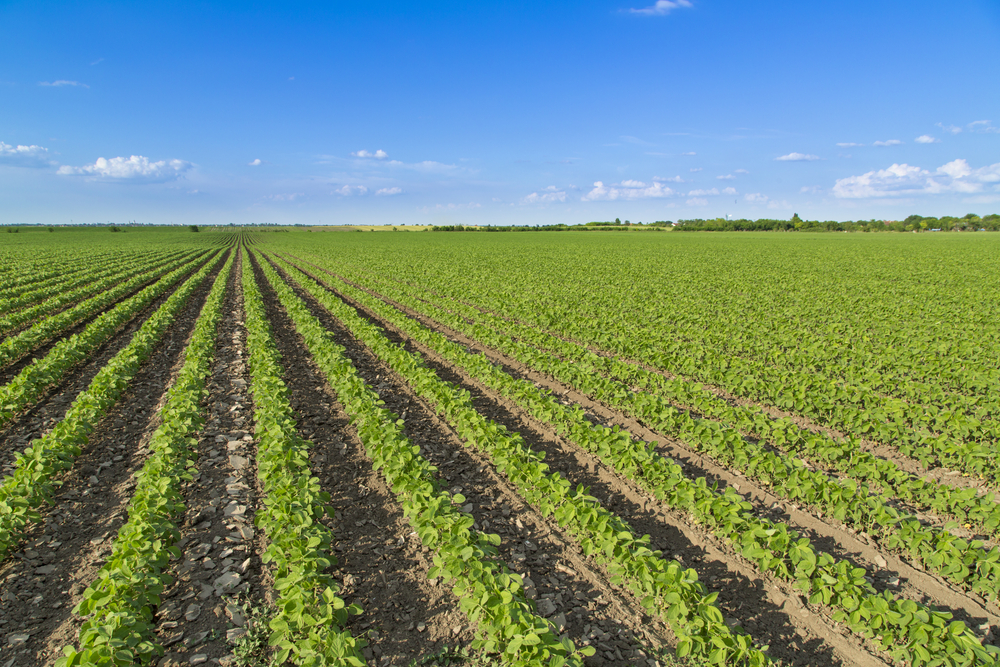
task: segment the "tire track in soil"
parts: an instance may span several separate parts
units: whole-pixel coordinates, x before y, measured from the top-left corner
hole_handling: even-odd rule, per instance
[[[681,462],[688,477],[704,476],[709,483],[718,483],[721,487],[732,486],[758,508],[758,513],[773,520],[787,523],[813,542],[815,547],[874,573],[874,586],[880,591],[890,588],[902,596],[952,612],[956,619],[964,621],[987,641],[995,641],[1000,627],[1000,606],[963,589],[891,552],[881,550],[876,541],[831,518],[819,516],[776,496],[749,480],[739,472],[722,467],[693,451],[676,439],[651,431],[639,422],[614,409],[594,401],[563,384],[434,321],[363,286],[347,281],[383,300],[413,318],[469,348],[484,354],[514,377],[526,379],[549,389],[566,402],[572,401],[584,407],[592,421],[607,425],[616,424],[645,440],[658,443],[663,449],[662,453]],[[794,604],[799,594],[775,579],[776,586],[785,589]]]
[[[457,608],[453,596],[444,585],[432,585],[426,575],[433,562],[429,550],[422,545],[381,474],[374,470],[354,429],[281,306],[258,274],[258,279],[285,373],[283,378],[288,387],[290,403],[297,414],[300,434],[314,443],[310,451],[311,469],[331,498],[336,518],[323,520],[334,533],[335,577],[342,584],[341,597],[362,607],[363,614],[351,618],[347,626],[355,635],[367,634],[370,644],[365,650],[365,657],[382,665],[408,665],[411,659],[432,653],[447,645],[466,644],[474,638],[466,617]]]
[[[145,321],[184,283],[182,279],[178,284],[159,297],[134,317],[100,346],[84,361],[68,371],[62,378],[47,389],[35,404],[29,407],[12,421],[0,429],[0,467],[4,476],[12,473],[15,455],[25,449],[33,439],[41,437],[63,418],[77,395],[88,387],[92,379],[109,360],[127,345]],[[6,374],[0,373],[0,384],[7,383],[36,358],[43,358],[48,351],[62,339],[83,330],[98,314],[44,347],[44,354],[28,355],[15,363],[16,371]],[[187,276],[191,275],[204,264],[200,262]],[[114,308],[119,301],[107,308]]]
[[[501,534],[500,555],[510,569],[526,577],[526,588],[539,606],[539,612],[561,627],[577,645],[593,645],[599,652],[586,660],[588,665],[625,664],[643,666],[653,662],[646,658],[674,641],[669,629],[657,618],[650,617],[628,593],[610,584],[604,572],[591,565],[576,546],[571,544],[556,524],[544,518],[522,500],[515,490],[497,473],[487,459],[465,448],[449,426],[441,421],[430,407],[413,393],[403,380],[379,361],[310,296],[295,286],[296,291],[328,330],[333,332],[335,341],[346,348],[360,375],[377,391],[387,407],[405,420],[405,432],[414,444],[420,446],[423,456],[439,468],[439,478],[448,482],[453,493],[462,493],[471,505],[477,528]]]
[[[173,560],[168,572],[176,581],[166,589],[155,615],[157,641],[165,647],[165,653],[155,664],[166,667],[192,664],[195,660],[218,665],[231,663],[232,645],[244,632],[243,602],[256,607],[265,598],[261,558],[264,546],[253,526],[254,512],[260,500],[256,483],[256,449],[253,443],[253,425],[242,298],[240,287],[240,257],[236,258],[230,275],[216,339],[216,351],[211,374],[206,383],[208,417],[199,438],[195,475],[184,487],[185,514],[177,544],[183,555]]]
[[[86,587],[93,581],[104,562],[117,531],[127,519],[127,506],[135,486],[134,476],[148,457],[148,440],[159,425],[158,412],[179,369],[196,319],[222,264],[221,260],[175,319],[148,360],[141,367],[118,402],[97,425],[74,465],[66,474],[55,506],[39,508],[44,519],[30,528],[20,549],[13,551],[0,567],[0,645],[13,661],[9,667],[52,664],[62,653],[62,645],[75,642],[81,619],[71,612]]]

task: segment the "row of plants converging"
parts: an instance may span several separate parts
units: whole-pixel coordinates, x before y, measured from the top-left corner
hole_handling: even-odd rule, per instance
[[[86,619],[80,628],[78,647],[66,646],[63,657],[56,662],[56,667],[129,665],[146,662],[163,650],[155,641],[153,611],[160,604],[162,591],[173,582],[166,569],[171,557],[179,557],[180,552],[174,545],[179,537],[178,524],[185,511],[181,486],[191,479],[197,453],[197,433],[204,422],[205,385],[215,355],[217,328],[236,252],[232,252],[216,279],[201,311],[184,354],[184,361],[159,413],[160,424],[149,441],[150,454],[136,478],[136,486],[128,508],[128,519],[112,542],[111,553],[73,611]]]
[[[500,655],[503,664],[519,667],[559,667],[563,665],[582,666],[582,657],[594,651],[589,646],[578,650],[569,639],[557,637],[550,623],[534,613],[533,605],[525,595],[521,576],[509,571],[498,557],[499,536],[473,530],[474,518],[460,509],[466,498],[443,489],[435,469],[403,434],[403,421],[386,408],[379,397],[358,374],[342,347],[332,342],[328,333],[305,305],[269,266],[263,264],[264,276],[274,290],[312,357],[338,396],[338,400],[351,420],[375,468],[381,471],[422,543],[434,553],[434,565],[428,573],[429,578],[451,583],[460,608],[475,625],[480,636],[473,644],[473,648]]]
[[[582,316],[568,305],[545,303],[546,314],[542,319],[526,308],[515,310],[494,300],[489,307],[511,319],[530,323],[605,351],[611,355],[647,363],[659,369],[719,386],[735,395],[760,401],[801,414],[859,437],[876,440],[920,461],[925,466],[942,465],[980,476],[996,484],[1000,461],[993,454],[992,445],[1000,436],[1000,425],[949,412],[942,412],[926,403],[911,404],[899,399],[887,399],[863,387],[831,382],[809,372],[775,367],[762,360],[732,356],[716,348],[662,339],[656,330],[635,321],[602,321],[601,327],[592,327],[593,319]]]
[[[275,616],[270,620],[270,644],[278,651],[273,664],[284,664],[288,659],[299,665],[363,665],[365,640],[354,636],[344,627],[349,615],[362,613],[356,605],[348,605],[338,596],[339,586],[327,571],[336,560],[332,553],[333,533],[320,520],[331,511],[328,506],[329,494],[321,490],[319,480],[310,474],[308,452],[311,444],[298,435],[293,411],[288,400],[288,390],[281,378],[283,371],[262,300],[246,250],[242,252],[242,281],[252,394],[257,438],[257,474],[265,497],[255,516],[255,524],[264,531],[269,542],[261,560],[273,564],[274,588],[277,595]]]
[[[50,386],[60,381],[67,371],[89,358],[91,354],[157,299],[181,281],[197,262],[191,262],[165,275],[153,284],[96,317],[85,329],[60,341],[43,357],[26,366],[8,383],[0,387],[0,427],[10,422],[17,414],[37,401]]]
[[[467,310],[458,315],[432,304],[415,300],[396,287],[382,284],[385,291],[409,307],[427,312],[436,320],[514,358],[571,385],[591,397],[622,410],[661,431],[679,437],[694,448],[769,485],[777,495],[806,504],[876,538],[892,551],[909,554],[926,568],[990,599],[995,599],[1000,588],[1000,547],[987,548],[981,540],[968,541],[951,533],[952,523],[942,529],[931,527],[887,504],[898,487],[908,492],[903,496],[949,509],[996,532],[1000,514],[996,503],[987,496],[977,496],[974,489],[960,490],[909,476],[891,463],[859,451],[856,458],[872,473],[882,471],[883,479],[892,475],[903,483],[895,486],[885,485],[875,493],[864,483],[833,478],[822,472],[811,470],[803,461],[774,452],[718,422],[697,418],[673,407],[672,402],[695,407],[704,414],[769,434],[774,441],[795,452],[797,444],[816,452],[831,439],[789,428],[779,430],[774,421],[712,397],[704,401],[704,391],[621,362],[602,358],[571,343],[548,335],[544,343],[562,353],[557,357],[523,341],[532,334],[519,329],[520,340],[475,321]],[[598,371],[611,367],[621,374],[620,368],[648,384],[661,380],[656,386],[670,385],[669,402],[661,392],[645,393],[631,391],[631,385],[607,378]],[[836,452],[824,451],[824,460]],[[780,424],[786,427],[791,421],[783,419]],[[605,364],[591,363],[595,357]]]
[[[129,276],[144,272],[150,268],[166,263],[179,252],[170,256],[144,260],[135,260],[123,262],[120,258],[108,261],[109,267],[97,270],[78,272],[75,278],[57,284],[44,291],[52,293],[35,305],[16,310],[0,307],[0,313],[5,313],[0,319],[0,337],[38,319],[56,312],[65,307],[104,291]]]
[[[53,503],[54,490],[62,483],[55,476],[71,468],[97,423],[119,399],[140,367],[151,354],[176,316],[218,263],[218,259],[207,263],[180,287],[146,320],[127,345],[116,354],[93,378],[87,388],[77,396],[63,418],[45,436],[35,439],[23,452],[16,454],[14,471],[0,483],[0,561],[21,541],[26,526],[41,519],[38,509],[43,503]]]
[[[74,258],[43,256],[32,261],[25,261],[21,259],[10,264],[8,269],[2,276],[2,283],[5,287],[0,288],[0,299],[16,298],[20,294],[25,291],[63,281],[66,277],[78,272],[88,270],[92,261],[106,259],[109,255],[92,255],[88,254],[76,254]]]
[[[753,514],[750,506],[729,488],[722,494],[707,486],[703,479],[693,483],[680,475],[680,467],[657,455],[652,444],[634,441],[627,433],[587,423],[580,408],[567,408],[530,383],[507,377],[481,357],[470,355],[440,335],[420,332],[420,326],[406,325],[407,334],[439,351],[444,357],[467,368],[469,373],[522,405],[537,418],[549,423],[571,440],[605,458],[622,473],[638,478],[638,482],[670,505],[686,509],[715,532],[731,540],[744,555],[765,570],[792,581],[809,596],[811,602],[833,606],[835,620],[842,621],[863,637],[873,637],[896,658],[919,664],[996,664],[1000,649],[984,646],[962,622],[950,622],[950,614],[935,611],[910,600],[896,599],[887,591],[879,595],[864,578],[866,571],[817,551],[784,524],[774,524]],[[341,283],[337,286],[402,327],[406,320],[361,292]]]
[[[13,363],[39,346],[58,336],[79,323],[100,313],[115,302],[137,290],[143,285],[179,267],[204,258],[206,252],[201,252],[193,259],[187,256],[171,261],[167,265],[157,267],[111,287],[105,291],[53,316],[46,318],[27,329],[0,342],[0,368]]]
[[[725,623],[722,613],[715,604],[717,594],[707,592],[693,571],[651,549],[648,536],[636,536],[626,522],[606,509],[581,486],[574,488],[560,473],[550,473],[542,455],[530,449],[519,435],[484,417],[474,409],[468,393],[441,379],[415,355],[389,342],[379,330],[304,274],[286,265],[301,286],[328,309],[375,354],[398,373],[453,426],[468,447],[481,450],[512,483],[524,499],[536,507],[546,516],[550,516],[579,543],[585,553],[607,569],[613,581],[629,588],[649,612],[661,616],[671,627],[677,637],[678,656],[696,655],[717,664],[765,665],[769,661],[748,635],[735,633]]]
[[[875,335],[884,318],[865,319],[857,326],[865,335],[823,336],[814,331],[801,331],[802,324],[820,316],[823,327],[847,318],[857,319],[865,304],[852,299],[851,308],[838,308],[841,293],[823,293],[823,299],[796,300],[794,312],[774,312],[772,294],[755,279],[752,294],[772,308],[758,318],[735,320],[724,310],[705,311],[685,304],[718,296],[711,290],[689,288],[681,294],[669,284],[654,300],[646,280],[631,284],[614,281],[615,271],[597,284],[538,272],[547,280],[534,282],[513,274],[534,269],[514,260],[509,267],[496,267],[492,261],[483,262],[502,273],[489,278],[489,290],[470,282],[477,273],[463,256],[449,266],[436,263],[433,271],[369,255],[347,259],[356,267],[363,260],[372,271],[385,272],[520,321],[572,338],[619,356],[648,363],[660,369],[724,387],[728,391],[793,410],[861,437],[875,439],[929,464],[935,462],[995,480],[999,465],[988,444],[997,438],[1000,426],[966,415],[962,411],[934,407],[932,397],[912,404],[869,392],[865,386],[824,379],[806,370],[778,366],[782,350],[799,348],[818,353],[827,346],[849,341],[851,348],[873,347],[889,356],[903,347],[924,351],[919,357],[945,362],[951,355],[937,352],[964,338],[930,341],[924,346],[908,343],[890,344],[897,332]],[[718,320],[726,322],[724,339],[743,336],[766,342],[786,323],[794,321],[796,334],[766,358],[741,358],[728,348],[700,338],[700,332],[713,328]],[[953,362],[963,368],[970,366],[969,354],[978,350],[986,360],[995,358],[993,343],[974,327]],[[914,304],[889,302],[884,299],[870,300],[903,313]],[[996,394],[987,390],[975,403],[996,402]],[[854,396],[867,396],[864,408],[854,404]],[[963,309],[961,314],[983,319],[974,309]],[[591,266],[577,266],[584,274],[592,272]],[[911,314],[909,322],[929,321]],[[905,376],[911,365],[899,366]]]

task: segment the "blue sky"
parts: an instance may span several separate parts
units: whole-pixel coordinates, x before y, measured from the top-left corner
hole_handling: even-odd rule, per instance
[[[645,221],[715,216],[838,219],[1000,212],[1000,1],[739,2],[715,0],[467,3],[357,2],[311,3],[61,3],[3,2],[0,15],[0,224],[89,222],[441,224],[445,223],[542,224],[614,219]]]

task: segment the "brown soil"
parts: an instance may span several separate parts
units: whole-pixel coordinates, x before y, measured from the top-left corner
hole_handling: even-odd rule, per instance
[[[182,364],[187,341],[221,262],[196,292],[163,337],[161,343],[133,379],[120,400],[98,424],[72,469],[65,475],[55,506],[42,509],[43,521],[30,528],[21,549],[13,552],[0,566],[0,579],[3,583],[0,598],[0,632],[6,654],[15,659],[11,666],[49,665],[62,655],[62,646],[74,642],[81,619],[71,612],[86,587],[93,581],[110,550],[110,544],[126,518],[127,504],[135,485],[133,477],[148,456],[148,440],[159,424],[158,413],[167,390]],[[11,635],[29,635],[27,641],[11,640]]]

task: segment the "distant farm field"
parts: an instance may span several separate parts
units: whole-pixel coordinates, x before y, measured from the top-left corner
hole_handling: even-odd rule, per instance
[[[489,665],[998,665],[1000,637],[1000,456],[1000,236],[991,234],[505,233],[329,234],[302,228],[277,231],[164,229],[25,229],[0,239],[0,666],[102,664]]]

